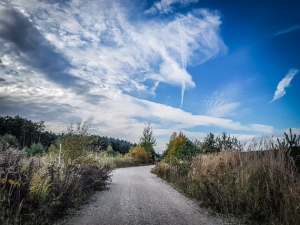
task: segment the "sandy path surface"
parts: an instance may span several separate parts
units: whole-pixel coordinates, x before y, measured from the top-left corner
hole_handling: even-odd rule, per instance
[[[141,167],[136,167],[116,169],[113,173],[112,180],[109,190],[104,191],[99,193],[94,196],[92,201],[85,205],[77,216],[72,217],[66,224],[71,225],[119,225],[146,225],[150,224],[157,225],[163,224],[186,225],[211,225],[226,224],[223,219],[212,216],[206,209],[201,208],[193,201],[185,197],[172,187],[163,181],[155,175],[151,174],[150,171],[153,166],[143,166]]]

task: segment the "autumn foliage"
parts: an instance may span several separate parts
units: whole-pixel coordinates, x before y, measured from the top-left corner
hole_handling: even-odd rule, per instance
[[[164,155],[164,160],[168,162],[177,159],[190,159],[201,152],[201,149],[198,147],[181,132],[177,135],[176,131],[171,136],[165,152]]]
[[[152,158],[151,154],[145,150],[142,146],[139,145],[137,146],[131,150],[129,150],[131,151],[124,156],[126,156],[131,157],[136,160],[139,164],[146,164],[150,162]]]

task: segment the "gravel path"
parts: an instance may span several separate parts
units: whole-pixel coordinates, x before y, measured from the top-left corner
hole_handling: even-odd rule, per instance
[[[182,195],[179,192],[156,176],[150,173],[152,166],[136,167],[117,169],[113,172],[112,182],[110,186],[109,190],[101,192],[95,195],[93,200],[88,204],[83,207],[78,216],[75,216],[66,224],[71,225],[120,225],[146,225],[150,224],[157,225],[163,224],[186,225],[210,225],[227,224],[222,219],[210,215],[207,210],[199,207],[196,203]]]

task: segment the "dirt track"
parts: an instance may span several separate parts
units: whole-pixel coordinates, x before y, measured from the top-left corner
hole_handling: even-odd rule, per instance
[[[84,206],[77,217],[75,216],[66,224],[71,225],[104,225],[108,224],[115,225],[146,225],[150,224],[157,225],[163,224],[186,225],[190,224],[205,225],[209,224],[211,225],[226,224],[222,219],[210,215],[208,211],[199,207],[196,203],[182,195],[179,192],[156,176],[150,173],[152,166],[144,166],[142,167],[136,167],[117,169],[113,173],[112,182],[109,190],[101,192],[93,197],[90,203]]]

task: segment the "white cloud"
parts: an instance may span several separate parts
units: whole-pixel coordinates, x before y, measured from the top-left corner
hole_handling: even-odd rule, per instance
[[[227,116],[234,115],[234,111],[237,110],[240,105],[240,103],[236,101],[231,100],[227,95],[226,93],[222,92],[215,92],[205,100],[202,102],[204,102],[204,106],[207,108],[206,113],[207,115],[217,117],[223,117]]]
[[[271,134],[273,133],[273,128],[272,126],[268,126],[260,124],[251,124],[250,126],[253,130],[253,131],[266,133]]]
[[[272,102],[282,97],[286,94],[285,88],[289,86],[291,81],[296,74],[297,74],[299,70],[295,69],[291,69],[286,75],[279,83],[275,92]]]
[[[145,9],[145,13],[150,14],[157,14],[155,13],[166,14],[172,12],[173,12],[173,6],[176,4],[183,5],[181,6],[186,6],[192,3],[196,3],[200,0],[163,0],[159,1],[156,1],[150,9],[146,10]]]

